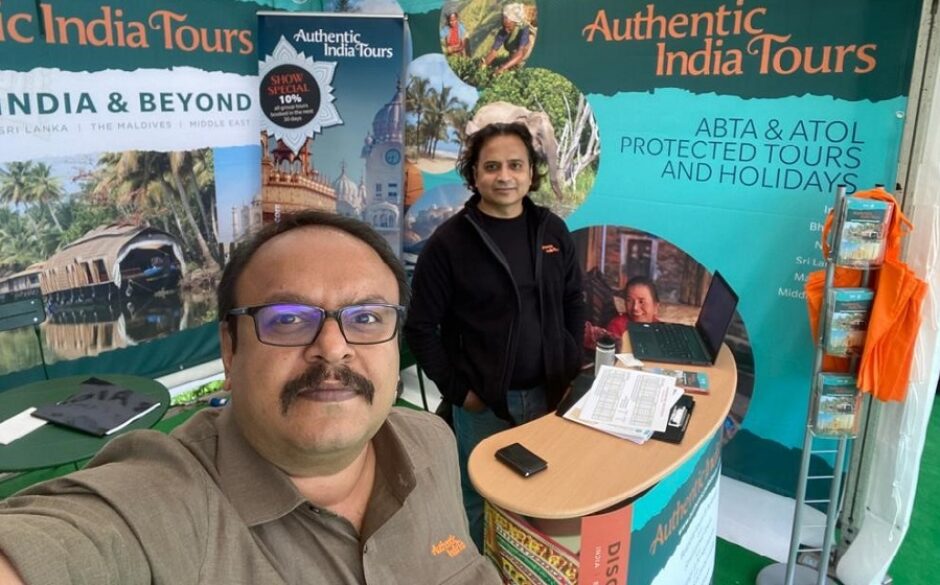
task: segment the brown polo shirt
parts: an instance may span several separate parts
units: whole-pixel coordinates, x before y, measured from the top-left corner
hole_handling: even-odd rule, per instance
[[[437,417],[421,412],[395,408],[373,440],[378,468],[360,535],[346,519],[315,507],[304,499],[283,472],[259,456],[244,440],[229,410],[201,412],[168,436],[154,431],[132,432],[109,443],[84,470],[33,487],[0,503],[0,547],[30,585],[87,584],[186,584],[265,585],[315,583],[423,584],[500,583],[495,568],[476,551],[469,537],[460,493],[455,443],[452,433]]]

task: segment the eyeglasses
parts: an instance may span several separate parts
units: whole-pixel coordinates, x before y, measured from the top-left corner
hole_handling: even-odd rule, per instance
[[[399,321],[404,315],[404,306],[376,303],[350,305],[331,311],[312,305],[279,303],[237,308],[228,311],[227,316],[247,315],[253,317],[257,339],[267,345],[291,347],[311,345],[317,338],[327,317],[335,318],[347,344],[368,345],[387,342],[397,335]]]

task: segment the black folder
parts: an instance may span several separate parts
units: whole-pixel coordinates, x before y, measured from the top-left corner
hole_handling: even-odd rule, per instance
[[[79,391],[59,403],[39,406],[31,415],[46,420],[55,424],[97,436],[105,436],[117,431],[159,406],[159,402],[151,399],[147,396],[97,378],[89,378],[82,383]]]
[[[685,393],[673,406],[670,412],[669,419],[666,430],[662,432],[654,432],[651,439],[678,444],[683,439],[693,412],[695,404],[693,397]]]

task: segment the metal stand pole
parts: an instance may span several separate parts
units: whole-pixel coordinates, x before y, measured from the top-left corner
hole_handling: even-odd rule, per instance
[[[820,585],[835,583],[828,576],[831,547],[835,532],[835,525],[839,512],[842,481],[842,469],[844,465],[847,440],[844,436],[838,440],[832,476],[808,476],[813,453],[812,447],[814,436],[812,428],[813,414],[817,406],[815,399],[818,393],[818,375],[822,370],[822,364],[825,353],[823,344],[826,313],[828,309],[828,292],[833,286],[835,274],[835,260],[838,256],[844,216],[845,185],[839,185],[835,196],[829,256],[826,260],[825,282],[819,318],[810,395],[799,476],[797,486],[794,515],[787,561],[786,565],[779,563],[766,567],[759,573],[756,581],[757,585]],[[816,569],[796,564],[800,551],[800,542],[803,525],[803,508],[806,503],[807,484],[810,479],[831,479],[829,499],[817,503],[827,503],[827,513],[822,549],[805,549],[801,552],[820,552],[820,557]]]
[[[842,471],[845,460],[846,447],[848,440],[845,436],[838,440],[837,455],[834,463],[833,476],[830,487],[829,502],[827,511],[825,535],[820,558],[817,585],[824,585],[827,581],[827,575],[830,559],[831,547],[835,537],[836,519],[839,513],[840,491],[842,483]]]

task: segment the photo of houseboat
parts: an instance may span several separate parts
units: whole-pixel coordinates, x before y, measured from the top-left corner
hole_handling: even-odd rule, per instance
[[[0,294],[6,298],[9,297],[21,298],[25,296],[38,295],[40,291],[39,279],[43,268],[43,263],[32,264],[32,265],[21,271],[0,279]]]
[[[155,228],[122,223],[112,223],[92,230],[77,240],[69,244],[45,261],[39,274],[39,285],[51,312],[58,306],[107,303],[128,298],[150,296],[162,291],[177,289],[184,269],[184,261],[181,243],[170,234]]]

